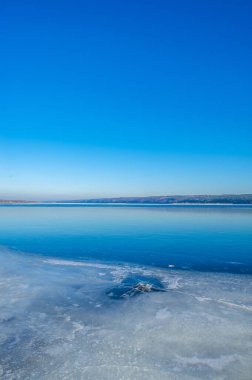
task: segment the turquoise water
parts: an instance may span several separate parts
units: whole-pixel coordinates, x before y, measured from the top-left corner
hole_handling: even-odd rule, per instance
[[[197,379],[216,380],[251,380],[252,366],[252,207],[215,206],[208,207],[196,206],[101,206],[53,205],[47,206],[0,206],[0,378],[4,380],[73,380],[193,380]]]

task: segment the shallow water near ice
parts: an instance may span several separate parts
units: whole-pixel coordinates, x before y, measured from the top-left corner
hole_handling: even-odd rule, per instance
[[[212,211],[177,210],[168,211],[143,210],[112,211],[87,211],[45,211],[36,213],[34,208],[0,208],[0,331],[0,378],[4,380],[29,379],[47,380],[68,379],[84,380],[143,379],[219,379],[250,380],[252,371],[252,278],[249,268],[251,257],[251,210]],[[139,283],[157,287],[160,291],[127,292]],[[225,267],[225,263],[228,259],[228,246],[233,262],[243,262],[233,270],[232,265]],[[197,259],[198,246],[208,248],[205,256]],[[124,250],[115,257],[111,253],[124,246]],[[136,257],[130,252],[126,261],[126,252],[132,246]],[[104,257],[99,239],[104,243]],[[216,233],[217,239],[212,245],[211,240]],[[145,245],[146,257],[141,256]],[[111,291],[120,296],[110,296]],[[109,240],[113,248],[109,252]],[[185,251],[191,246],[191,254]],[[240,256],[234,248],[240,248]],[[70,255],[70,241],[73,251]],[[202,263],[202,270],[196,270]],[[98,214],[101,218],[95,223]],[[172,246],[177,247],[174,254]]]

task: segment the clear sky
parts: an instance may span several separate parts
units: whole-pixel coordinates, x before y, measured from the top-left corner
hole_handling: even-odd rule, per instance
[[[246,0],[123,0],[29,0],[3,0],[0,6],[1,55],[0,130],[0,198],[53,199],[72,199],[102,196],[185,194],[252,193],[252,16],[252,0]]]

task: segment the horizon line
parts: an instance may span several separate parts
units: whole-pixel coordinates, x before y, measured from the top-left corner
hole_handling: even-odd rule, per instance
[[[43,200],[41,199],[33,200],[25,198],[0,198],[0,203],[11,202],[24,202],[30,203],[63,202],[71,202],[98,201],[121,200],[132,200],[136,199],[137,200],[144,199],[148,200],[149,199],[161,199],[166,198],[168,199],[174,197],[244,197],[251,196],[252,198],[252,193],[218,193],[216,194],[181,194],[159,195],[129,196],[131,195],[123,196],[117,196],[95,197],[89,197],[85,198],[85,197],[81,198],[81,197],[76,198],[64,197],[64,199],[53,199],[55,200],[49,199]]]

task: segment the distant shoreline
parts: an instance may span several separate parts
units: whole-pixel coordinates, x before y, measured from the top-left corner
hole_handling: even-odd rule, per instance
[[[83,199],[77,199],[49,200],[44,201],[38,200],[37,201],[17,199],[0,199],[0,204],[11,205],[36,205],[71,204],[108,205],[162,205],[166,206],[171,205],[238,205],[252,205],[252,194],[222,194],[220,195],[174,195],[152,196],[146,196],[142,197],[138,196],[132,197],[115,197]]]
[[[172,206],[182,206],[180,207],[187,206],[225,206],[227,207],[232,206],[251,206],[252,208],[252,203],[195,203],[157,203],[135,203],[127,202],[129,203],[121,202],[123,203],[117,202],[0,202],[0,206],[48,206],[73,205],[84,205],[92,207],[93,206],[129,206],[127,207],[134,206],[144,207],[153,206],[167,207]]]

